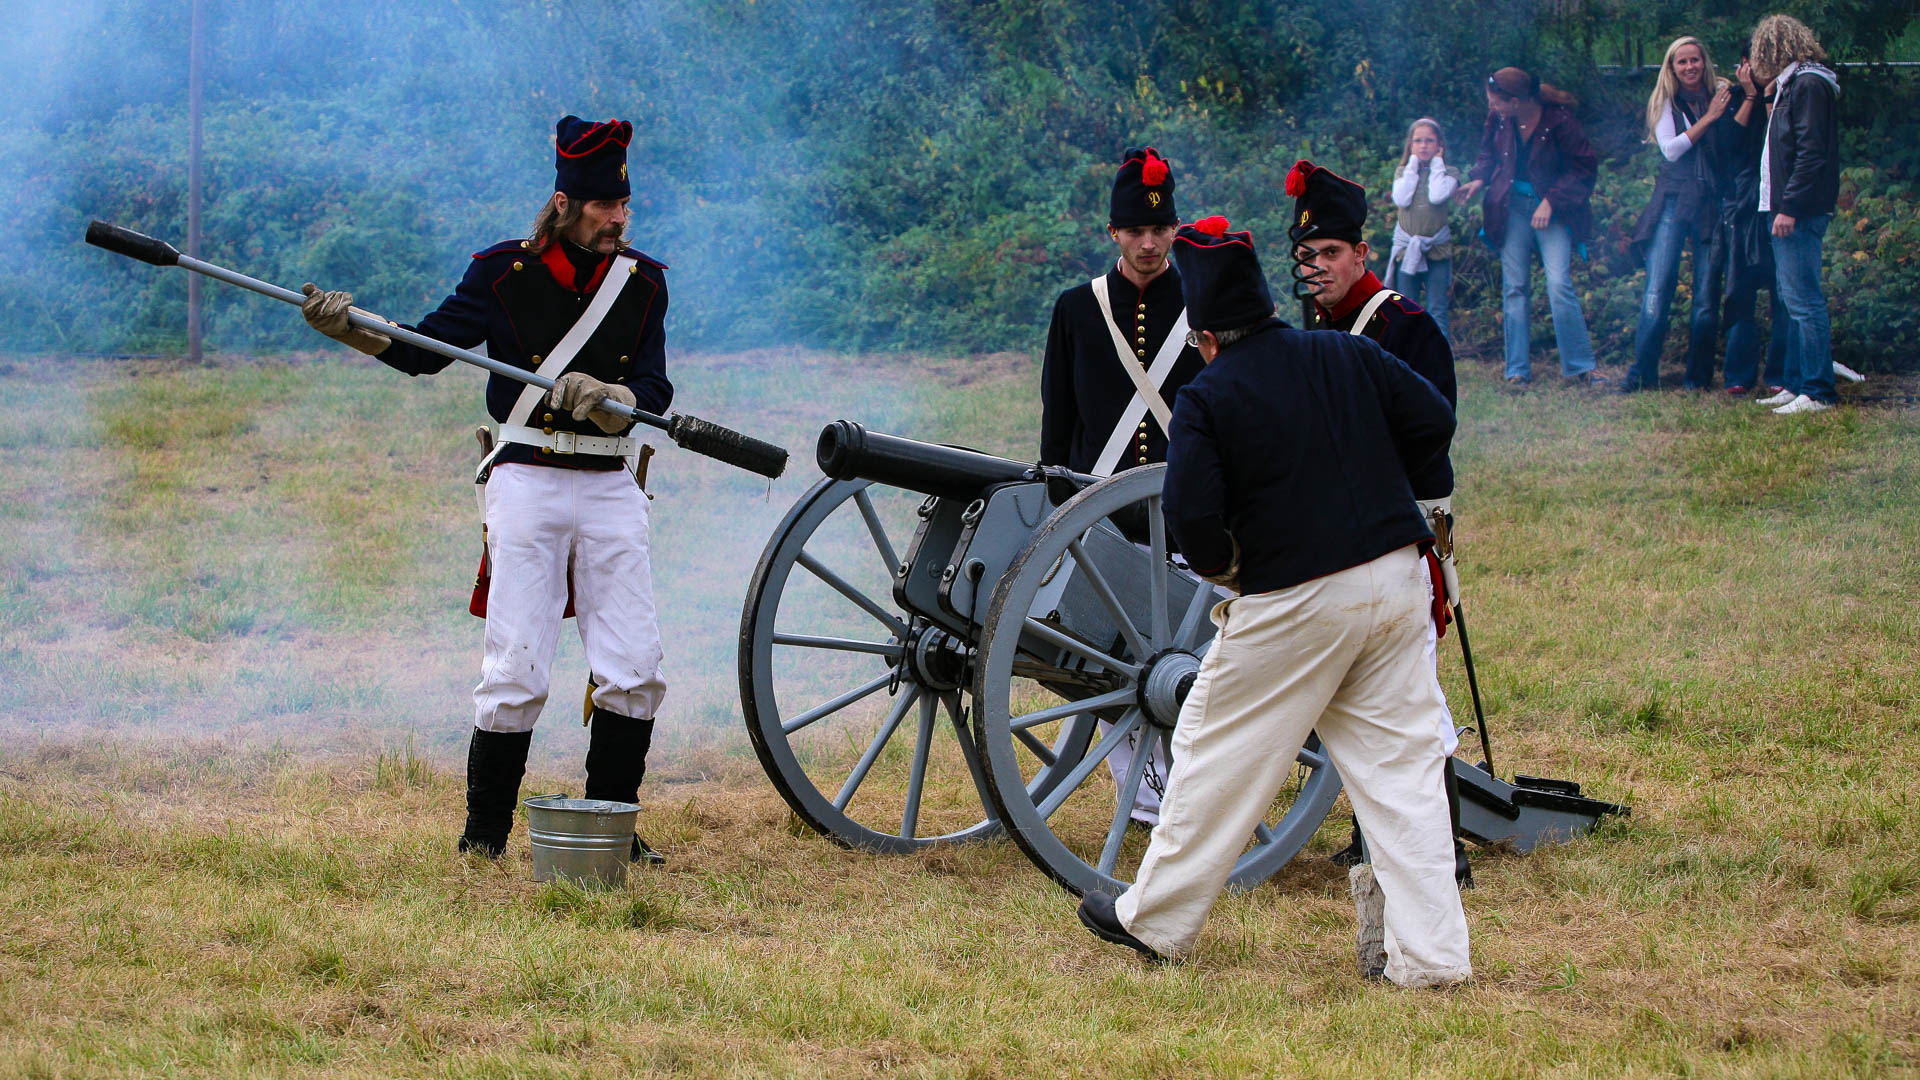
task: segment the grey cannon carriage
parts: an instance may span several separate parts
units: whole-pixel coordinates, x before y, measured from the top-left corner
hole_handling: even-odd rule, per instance
[[[1105,762],[1116,746],[1158,743],[1165,761],[1180,705],[1214,636],[1208,610],[1221,596],[1171,553],[1159,504],[1165,466],[1141,466],[1104,479],[887,435],[841,420],[822,431],[816,456],[825,475],[787,514],[763,553],[750,585],[738,646],[741,693],[750,736],[767,773],[800,820],[847,846],[890,853],[1008,834],[1040,868],[1073,891],[1124,889],[1145,849],[1146,830],[1128,827],[1135,791],[1149,778],[1146,753],[1136,752],[1117,783]],[[1230,884],[1247,889],[1271,876],[1306,845],[1328,814],[1341,783],[1315,738],[1308,740],[1294,773],[1235,865]]]

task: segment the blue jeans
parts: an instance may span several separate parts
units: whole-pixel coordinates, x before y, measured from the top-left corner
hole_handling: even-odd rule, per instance
[[[1546,278],[1551,315],[1563,376],[1572,377],[1592,371],[1596,364],[1586,324],[1569,274],[1573,245],[1568,228],[1555,222],[1544,229],[1534,229],[1530,221],[1539,199],[1516,192],[1512,195],[1501,253],[1505,350],[1505,375],[1509,378],[1531,379],[1529,309],[1531,293],[1531,257],[1537,247]]]
[[[1727,323],[1727,352],[1725,366],[1725,382],[1728,387],[1741,386],[1752,388],[1784,384],[1784,364],[1789,336],[1787,315],[1780,301],[1780,292],[1767,268],[1747,266],[1734,269],[1728,287],[1724,317]],[[1763,382],[1759,380],[1759,330],[1756,316],[1758,292],[1763,288],[1769,290],[1772,330],[1768,344]]]
[[[1786,313],[1787,349],[1784,384],[1787,389],[1825,403],[1837,403],[1833,372],[1829,315],[1821,284],[1821,248],[1832,214],[1825,214],[1799,220],[1791,237],[1772,237],[1776,268],[1776,291]]]
[[[1677,196],[1667,196],[1654,234],[1647,248],[1647,276],[1634,337],[1634,363],[1626,378],[1626,386],[1652,389],[1659,387],[1659,363],[1667,335],[1670,312],[1689,225],[1677,215]],[[1704,389],[1711,385],[1719,294],[1723,268],[1717,266],[1714,254],[1696,238],[1693,243],[1694,255],[1692,293],[1689,316],[1689,339],[1684,386]]]
[[[1428,261],[1426,271],[1416,274],[1401,273],[1397,264],[1391,265],[1385,285],[1416,301],[1432,316],[1443,335],[1450,340],[1450,303],[1451,259]]]

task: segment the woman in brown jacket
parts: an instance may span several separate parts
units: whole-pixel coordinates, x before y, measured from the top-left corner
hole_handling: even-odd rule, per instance
[[[1537,248],[1547,280],[1550,307],[1563,376],[1583,382],[1599,382],[1590,338],[1569,271],[1575,246],[1583,244],[1592,224],[1589,202],[1597,173],[1597,157],[1569,108],[1576,100],[1519,68],[1506,67],[1487,77],[1488,112],[1479,157],[1462,194],[1466,199],[1486,188],[1482,230],[1487,244],[1501,253],[1506,380],[1516,384],[1531,382],[1529,316],[1531,256]]]

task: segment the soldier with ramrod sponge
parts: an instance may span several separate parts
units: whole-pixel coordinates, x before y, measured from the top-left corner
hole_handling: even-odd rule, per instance
[[[455,292],[418,323],[419,333],[463,349],[485,343],[489,356],[553,380],[550,391],[494,374],[485,392],[488,411],[499,425],[497,443],[478,471],[485,520],[486,562],[472,608],[486,618],[484,655],[468,762],[467,821],[458,848],[497,858],[508,838],[535,722],[548,696],[550,669],[565,615],[575,615],[590,670],[586,798],[634,802],[665,687],[650,571],[648,501],[634,469],[646,448],[628,434],[633,421],[600,407],[608,402],[659,413],[674,394],[665,369],[666,266],[626,244],[631,189],[627,153],[633,126],[625,121],[589,122],[569,114],[556,127],[554,192],[537,217],[530,237],[500,242],[476,252]],[[414,377],[439,372],[450,358],[348,321],[352,296],[307,285],[303,313],[315,329]],[[636,836],[631,849],[635,861],[664,861]]]

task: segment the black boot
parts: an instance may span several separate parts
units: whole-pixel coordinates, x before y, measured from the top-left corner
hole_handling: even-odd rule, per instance
[[[585,798],[634,803],[645,772],[645,761],[650,745],[654,721],[621,716],[596,707],[592,716],[589,748],[585,763],[586,777]],[[630,861],[653,866],[665,865],[665,857],[652,849],[636,832],[630,852]]]
[[[467,769],[467,817],[464,832],[458,842],[458,850],[497,859],[502,853],[509,835],[530,745],[531,732],[493,732],[476,728],[472,734]]]
[[[1465,763],[1456,763],[1455,759],[1449,759],[1444,774],[1454,848],[1455,874],[1457,885],[1460,889],[1472,889],[1474,885],[1466,849],[1460,830],[1460,799],[1455,769]]]

